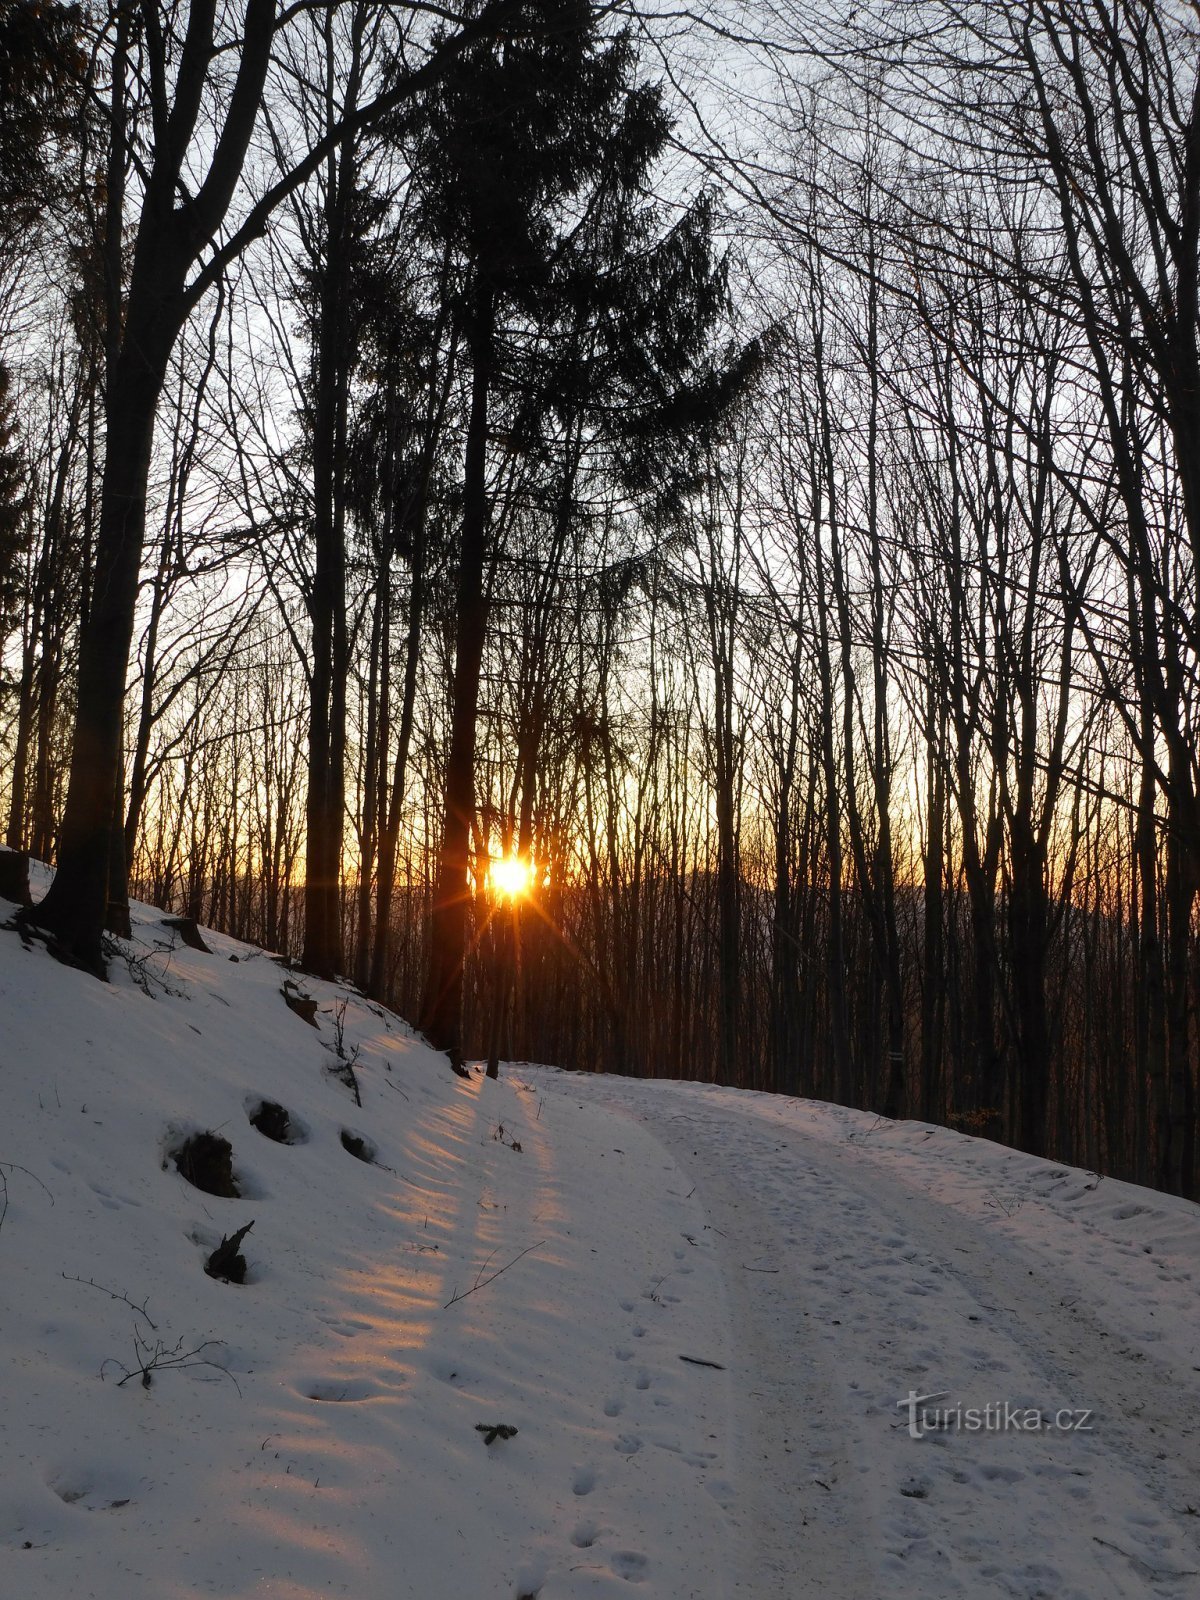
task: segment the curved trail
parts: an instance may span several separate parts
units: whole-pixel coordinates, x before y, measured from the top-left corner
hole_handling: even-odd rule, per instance
[[[1003,1193],[994,1216],[933,1198],[919,1173],[881,1161],[863,1144],[807,1134],[774,1101],[685,1086],[599,1078],[587,1084],[588,1097],[638,1117],[693,1180],[707,1220],[703,1241],[720,1262],[730,1319],[733,1519],[741,1545],[731,1592],[755,1600],[1016,1596],[1060,1600],[1180,1599],[1200,1592],[1200,1366],[1160,1361],[1070,1277],[1071,1220],[1057,1257],[1005,1232]],[[909,1434],[908,1392],[945,1396],[934,1404],[980,1410],[981,1426]],[[1070,1428],[1032,1427],[1034,1409],[1049,1418],[1068,1410]]]

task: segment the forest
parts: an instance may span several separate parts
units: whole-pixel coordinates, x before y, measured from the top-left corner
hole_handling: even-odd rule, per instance
[[[802,1095],[947,1126],[1195,1198],[1200,853],[1200,8],[1186,0],[865,0],[846,14],[811,0],[708,0],[684,8],[579,0],[93,0],[0,0],[0,803],[7,846],[57,868],[49,893],[20,920],[64,958],[103,976],[135,897],[353,982],[452,1057],[521,1060]]]

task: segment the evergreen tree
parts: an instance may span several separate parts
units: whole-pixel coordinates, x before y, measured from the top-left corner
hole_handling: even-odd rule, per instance
[[[621,442],[619,457],[629,478],[649,478],[648,457],[715,414],[737,379],[716,366],[704,371],[703,352],[725,306],[724,276],[713,255],[710,208],[701,203],[662,236],[658,209],[644,199],[650,174],[670,131],[659,88],[635,80],[636,61],[628,36],[605,34],[595,14],[579,0],[527,0],[502,34],[465,52],[418,110],[412,140],[420,228],[430,242],[452,250],[458,267],[456,293],[471,377],[465,437],[454,662],[441,850],[433,907],[429,971],[422,1020],[426,1035],[460,1067],[463,976],[475,803],[475,745],[481,667],[490,611],[486,573],[496,558],[487,485],[489,449],[497,406],[502,401],[521,450],[544,448],[547,419],[556,416],[576,443],[574,461],[561,468],[556,490],[560,518],[572,514],[582,435]]]
[[[45,0],[0,0],[0,244],[6,251],[53,198],[66,178],[63,158],[77,130],[81,85],[87,64],[81,47],[82,7]]]

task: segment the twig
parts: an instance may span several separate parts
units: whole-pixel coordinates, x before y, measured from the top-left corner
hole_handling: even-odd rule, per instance
[[[502,1267],[486,1277],[477,1276],[476,1280],[472,1287],[461,1294],[456,1290],[442,1308],[448,1308],[488,1285],[501,1275],[507,1271],[526,1255],[539,1248],[547,1242],[542,1240],[522,1250]],[[480,1271],[482,1273],[494,1251],[486,1259]]]
[[[147,946],[141,955],[136,954],[133,941],[118,940],[105,935],[103,941],[106,960],[123,960],[135,985],[150,999],[156,998],[153,985],[157,984],[163,993],[175,998],[184,998],[183,991],[172,987],[167,979],[176,948],[175,944],[165,945],[156,942],[154,946]],[[153,971],[148,964],[158,957],[165,957],[162,974]]]
[[[707,1359],[691,1357],[680,1353],[679,1359],[686,1363],[718,1370],[726,1370],[725,1365]]]
[[[156,1371],[199,1366],[211,1367],[229,1378],[240,1396],[241,1391],[236,1379],[229,1369],[218,1362],[202,1356],[201,1352],[218,1341],[206,1340],[190,1350],[183,1350],[183,1338],[169,1350],[160,1339],[152,1346],[138,1334],[135,1326],[134,1333],[134,1364],[131,1369],[117,1358],[108,1358],[101,1366],[100,1373],[102,1380],[108,1364],[115,1365],[125,1374],[118,1380],[117,1387],[122,1386],[136,1376],[140,1376],[143,1388],[151,1388],[151,1374]]]
[[[151,1330],[157,1331],[157,1326],[147,1313],[145,1300],[140,1306],[134,1302],[123,1292],[115,1291],[90,1279],[64,1273],[60,1274],[65,1281],[72,1282],[92,1287],[108,1295],[111,1299],[122,1302],[144,1318]]]
[[[0,1161],[0,1229],[2,1229],[8,1207],[8,1188],[6,1171],[19,1171],[32,1178],[43,1190],[49,1199],[52,1207],[55,1203],[53,1194],[42,1180],[34,1173],[27,1168],[17,1163]]]
[[[348,1001],[344,997],[334,1003],[331,1009],[335,1041],[335,1050],[339,1057],[346,1060],[345,1043],[345,1018]]]
[[[1136,1572],[1147,1581],[1159,1582],[1166,1580],[1175,1580],[1183,1577],[1196,1575],[1196,1569],[1177,1570],[1165,1568],[1156,1568],[1139,1557],[1117,1545],[1097,1536],[1093,1535],[1094,1542],[1121,1555],[1130,1562]]]

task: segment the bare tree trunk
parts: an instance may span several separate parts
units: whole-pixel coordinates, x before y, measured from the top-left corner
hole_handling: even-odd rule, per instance
[[[489,396],[492,378],[495,308],[490,289],[478,284],[468,337],[473,365],[471,399],[464,464],[464,499],[459,567],[456,645],[442,843],[431,920],[429,965],[421,1027],[434,1047],[450,1053],[452,1065],[461,1069],[463,985],[471,859],[471,831],[475,813],[475,746],[480,677],[489,610],[484,581],[489,522],[486,477]]]
[[[945,765],[946,761],[946,718],[939,704],[932,677],[928,688],[926,721],[928,809],[924,858],[923,975],[921,1022],[921,1115],[928,1122],[943,1122],[945,1115],[945,1088],[943,1080],[946,976],[944,958],[944,886],[947,818]]]

